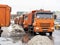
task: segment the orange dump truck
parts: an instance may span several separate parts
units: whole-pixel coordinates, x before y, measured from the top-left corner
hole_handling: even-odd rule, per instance
[[[15,24],[19,24],[19,25],[23,26],[23,23],[27,21],[26,20],[27,14],[25,14],[21,15],[19,18],[15,18],[14,21]]]
[[[18,24],[19,22],[19,18],[15,18],[14,21],[15,24]]]
[[[49,11],[50,10],[46,10],[40,9],[42,10],[35,10],[31,12],[26,16],[24,18],[23,27],[25,31],[31,32],[35,34],[38,33],[40,34],[45,33],[49,33],[50,36],[52,36],[52,32],[54,31],[54,19],[53,12]]]
[[[7,5],[1,5],[0,3],[0,37],[1,35],[1,31],[2,33],[1,27],[5,27],[10,25],[10,17],[11,7],[10,7]]]
[[[24,16],[25,15],[21,15],[19,18],[18,23],[19,25],[23,26]]]

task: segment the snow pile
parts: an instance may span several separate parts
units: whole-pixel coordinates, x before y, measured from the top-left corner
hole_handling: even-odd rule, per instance
[[[12,25],[12,27],[13,29],[11,30],[13,30],[18,29],[16,30],[24,31],[22,27],[20,25],[16,24]]]
[[[22,43],[23,42],[19,41],[15,43],[12,42],[14,41],[10,38],[6,38],[0,37],[0,45],[22,45]]]
[[[13,28],[11,32],[10,33],[11,36],[16,36],[14,37],[19,36],[21,36],[26,33],[24,31],[23,29],[20,25],[16,24],[15,24],[11,27]]]
[[[4,37],[9,37],[10,36],[9,29],[8,27],[2,27],[3,29],[2,28],[3,31],[1,36]]]
[[[44,36],[36,35],[38,36],[33,37],[28,43],[28,45],[54,45],[52,41],[52,39],[51,41],[48,37]]]
[[[2,27],[2,29],[3,31],[1,36],[4,37],[10,37],[12,35],[19,35],[23,32],[24,32],[23,28],[17,24],[12,24],[8,27]]]

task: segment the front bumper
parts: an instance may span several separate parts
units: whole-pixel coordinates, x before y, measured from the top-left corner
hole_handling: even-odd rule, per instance
[[[34,32],[53,32],[54,30],[55,29],[48,28],[44,28],[38,27],[34,27]]]

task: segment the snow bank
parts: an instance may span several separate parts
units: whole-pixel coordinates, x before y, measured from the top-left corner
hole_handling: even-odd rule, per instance
[[[0,37],[0,45],[22,45],[22,43],[23,42],[19,41],[15,43],[14,44],[11,38],[6,38]]]
[[[11,36],[22,36],[24,33],[25,35],[25,33],[22,27],[17,24],[13,25],[12,28],[13,28],[11,32],[10,31]]]
[[[8,27],[2,27],[3,32],[1,36],[4,37],[10,37],[12,35],[21,35],[19,34],[25,31],[23,29],[20,25],[16,24],[12,24]]]
[[[52,41],[52,39],[51,41],[48,37],[44,36],[36,35],[38,36],[33,37],[28,43],[28,45],[54,45]]]

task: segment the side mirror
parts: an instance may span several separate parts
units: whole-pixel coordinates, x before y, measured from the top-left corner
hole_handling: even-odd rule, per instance
[[[54,19],[58,18],[57,17],[57,15],[54,15]]]

